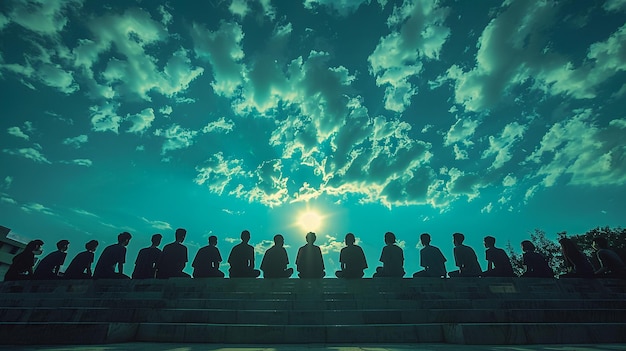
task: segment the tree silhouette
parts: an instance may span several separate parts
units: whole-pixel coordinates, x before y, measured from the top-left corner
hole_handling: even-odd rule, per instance
[[[549,265],[557,276],[566,272],[566,268],[563,259],[558,239],[566,235],[565,231],[558,233],[556,241],[548,239],[544,230],[536,229],[534,231],[529,233],[530,238],[529,240],[535,244],[537,252],[543,255],[546,259]],[[509,255],[515,273],[521,275],[525,269],[522,263],[522,253],[519,253],[514,249],[514,245],[509,242],[507,245],[506,249]],[[515,247],[519,246],[518,242]]]

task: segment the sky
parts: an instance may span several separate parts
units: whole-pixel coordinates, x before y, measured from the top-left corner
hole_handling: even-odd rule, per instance
[[[91,238],[101,242],[95,257],[123,231],[132,233],[125,270],[130,275],[138,249],[149,246],[151,234],[163,233],[163,244],[173,241],[175,228],[186,228],[190,262],[211,234],[219,237],[218,246],[225,261],[243,229],[250,230],[258,266],[275,233],[283,234],[292,266],[307,231],[315,231],[324,256],[327,277],[334,277],[345,233],[354,232],[368,259],[367,277],[376,269],[387,230],[395,233],[404,252],[407,277],[419,269],[419,234],[429,232],[446,257],[448,269],[453,270],[452,233],[463,232],[485,268],[483,236],[495,236],[499,247],[511,244],[516,250],[536,227],[554,238],[559,231],[578,235],[598,226],[624,226],[626,198],[626,0],[588,1],[531,1],[251,0],[165,1],[6,0],[0,4],[0,225],[11,228],[10,236],[21,240],[44,239],[44,254],[54,251],[57,240],[69,239],[68,262]]]

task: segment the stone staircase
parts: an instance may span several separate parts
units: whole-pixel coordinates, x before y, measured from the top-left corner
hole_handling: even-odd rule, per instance
[[[93,344],[137,341],[156,342],[268,344],[345,343],[439,343],[484,344],[611,343],[626,342],[626,280],[608,280],[506,278],[408,279],[311,280],[291,279],[176,279],[165,280],[28,281],[0,283],[0,344]]]

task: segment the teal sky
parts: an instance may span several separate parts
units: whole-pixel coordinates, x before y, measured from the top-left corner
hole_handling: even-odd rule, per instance
[[[184,2],[49,0],[8,0],[0,3],[0,219],[18,240],[44,239],[46,254],[60,238],[70,240],[70,259],[92,238],[101,241],[96,256],[124,230],[132,233],[125,271],[130,274],[137,250],[148,245],[150,236],[159,231],[171,243],[176,227],[186,227],[190,261],[209,235],[217,235],[225,259],[244,228],[250,230],[259,261],[277,232],[285,236],[291,263],[308,230],[315,231],[324,254],[328,277],[334,275],[344,235],[352,231],[367,255],[370,277],[378,263],[385,231],[395,232],[405,252],[405,269],[409,275],[419,269],[418,234],[429,231],[452,269],[452,232],[463,232],[485,266],[482,237],[493,234],[499,247],[511,242],[516,249],[535,227],[553,236],[562,230],[576,235],[598,226],[623,226],[626,202],[626,0],[588,1],[517,1],[220,0]],[[302,225],[301,217],[308,212],[317,214],[319,222]]]

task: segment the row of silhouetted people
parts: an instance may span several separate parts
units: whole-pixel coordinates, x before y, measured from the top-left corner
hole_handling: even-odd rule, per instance
[[[63,239],[57,243],[57,250],[44,257],[34,270],[35,255],[40,254],[43,241],[35,240],[28,243],[24,251],[15,256],[4,280],[39,279],[91,279],[131,278],[123,273],[126,260],[126,247],[132,237],[130,233],[124,232],[118,235],[118,242],[105,248],[97,261],[93,273],[91,268],[98,243],[95,239],[86,243],[85,250],[74,257],[64,272],[59,272],[66,258],[69,241]],[[413,274],[413,277],[516,277],[509,257],[504,250],[495,246],[496,239],[491,236],[484,237],[485,255],[487,270],[482,270],[474,249],[464,244],[464,234],[453,233],[454,255],[455,265],[459,269],[448,273],[445,266],[447,261],[439,248],[431,245],[431,236],[427,233],[419,235],[422,246],[420,253],[420,266],[425,269]],[[175,241],[160,248],[162,234],[154,234],[151,239],[152,245],[140,250],[136,258],[132,279],[192,277],[183,271],[188,261],[188,249],[183,243],[187,230],[180,228],[175,231]],[[274,235],[274,245],[265,252],[259,269],[255,269],[255,249],[249,243],[251,233],[245,229],[241,234],[241,242],[233,247],[228,258],[230,278],[259,277],[262,270],[264,278],[287,278],[293,276],[294,268],[288,268],[289,261],[282,234]],[[606,237],[595,237],[592,242],[600,267],[595,270],[587,258],[569,238],[561,238],[559,242],[568,272],[559,276],[589,278],[598,276],[626,278],[626,266],[623,261],[614,251],[609,249]],[[320,246],[315,245],[316,234],[309,231],[306,235],[306,244],[298,249],[295,263],[299,278],[323,278],[326,274]],[[355,235],[349,232],[345,237],[345,247],[341,249],[339,257],[340,270],[334,273],[339,278],[362,278],[368,265],[364,252],[356,243]],[[199,249],[192,263],[194,278],[222,278],[226,275],[220,269],[222,258],[217,245],[217,236],[209,236],[208,245]],[[395,233],[387,232],[384,236],[385,243],[379,260],[383,265],[377,267],[373,277],[401,277],[405,276],[403,249],[397,245]],[[524,271],[521,277],[554,277],[554,273],[543,255],[537,252],[533,242],[526,240],[521,242]]]

